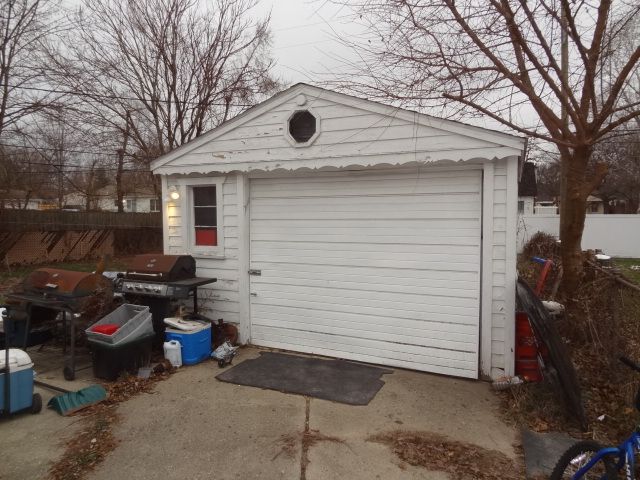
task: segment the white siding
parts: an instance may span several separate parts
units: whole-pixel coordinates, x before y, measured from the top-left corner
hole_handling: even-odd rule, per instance
[[[239,119],[236,128],[222,126],[211,141],[196,140],[178,162],[154,163],[156,173],[218,172],[310,168],[385,165],[400,165],[415,162],[456,161],[463,160],[500,158],[518,153],[515,147],[519,139],[438,119],[337,94],[319,89],[309,89],[303,93],[307,100],[305,106],[298,105],[295,91],[283,96],[268,109],[258,107]],[[306,109],[316,116],[320,134],[310,147],[296,148],[287,139],[287,122],[293,111]]]
[[[223,187],[222,224],[220,229],[224,238],[224,250],[222,255],[209,256],[191,251],[186,243],[186,230],[189,226],[183,224],[183,214],[182,210],[186,201],[183,194],[179,200],[174,202],[169,201],[166,206],[167,240],[165,247],[165,254],[190,254],[196,258],[197,274],[204,277],[214,277],[218,279],[216,283],[199,288],[199,297],[202,313],[213,319],[222,318],[229,323],[239,323],[239,304],[238,281],[239,277],[238,248],[237,182],[236,175],[224,175]],[[167,188],[174,186],[179,187],[180,176],[168,177]]]
[[[491,376],[495,378],[505,373],[504,341],[505,337],[505,323],[507,319],[505,298],[506,276],[506,233],[507,229],[506,214],[507,188],[508,182],[506,160],[495,161],[494,172],[494,193],[492,250],[493,254],[492,297],[492,319],[491,323],[492,329],[492,343]],[[511,317],[509,321],[515,321]]]

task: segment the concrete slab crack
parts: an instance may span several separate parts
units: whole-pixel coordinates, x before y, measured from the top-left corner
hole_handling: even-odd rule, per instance
[[[311,439],[309,435],[310,431],[309,429],[310,409],[310,397],[305,397],[306,406],[305,407],[305,424],[302,439],[301,453],[300,480],[306,480],[306,473],[307,467],[309,463],[308,455],[308,451],[311,444]]]

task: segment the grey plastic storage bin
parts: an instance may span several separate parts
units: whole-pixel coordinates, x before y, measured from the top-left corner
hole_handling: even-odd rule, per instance
[[[88,338],[93,341],[98,341],[115,345],[125,341],[132,341],[138,338],[149,334],[154,333],[152,318],[149,307],[145,306],[130,304],[124,304],[85,330]],[[106,324],[114,324],[119,325],[118,331],[111,335],[107,335],[90,330],[97,325],[104,325]]]

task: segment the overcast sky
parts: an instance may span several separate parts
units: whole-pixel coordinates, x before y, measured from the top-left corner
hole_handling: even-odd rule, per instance
[[[323,74],[330,73],[332,69],[340,68],[339,62],[335,60],[335,56],[348,57],[354,54],[336,40],[337,35],[356,33],[356,27],[349,24],[347,19],[348,9],[333,5],[331,1],[315,0],[262,0],[256,8],[256,14],[267,15],[271,10],[271,25],[273,41],[272,54],[277,63],[275,73],[286,85],[299,82],[313,83],[321,80]]]
[[[345,72],[345,59],[357,63],[358,54],[339,42],[339,38],[354,39],[358,34],[363,32],[362,27],[353,23],[353,11],[344,6],[335,5],[332,0],[259,0],[252,12],[256,18],[263,18],[271,12],[272,56],[275,61],[274,73],[286,87],[301,82],[319,85],[324,80],[329,80],[334,72]],[[475,118],[462,120],[468,123],[483,127],[512,132],[502,125],[487,118]],[[525,112],[524,116],[529,124],[537,121],[536,115],[531,112]],[[74,7],[80,4],[82,0],[62,0],[68,5]]]
[[[318,84],[331,77],[332,72],[346,69],[345,65],[338,58],[350,59],[356,62],[357,54],[339,42],[338,37],[353,38],[361,28],[353,23],[349,17],[353,12],[347,8],[336,5],[330,0],[261,0],[255,10],[256,15],[267,15],[271,10],[271,26],[273,42],[272,55],[276,62],[275,73],[286,86],[299,82]],[[463,120],[467,123],[513,133],[510,129],[490,119],[477,117]],[[525,121],[532,123],[538,119],[533,112],[525,108],[522,113]]]

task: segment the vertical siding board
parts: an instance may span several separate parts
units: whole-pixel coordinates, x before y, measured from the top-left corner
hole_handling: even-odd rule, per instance
[[[482,246],[481,309],[481,326],[480,367],[482,376],[491,376],[492,335],[492,292],[493,262],[493,229],[494,207],[493,197],[494,183],[494,169],[492,163],[485,163],[483,167],[483,184],[482,239]]]
[[[507,213],[506,217],[507,225],[506,237],[505,280],[505,310],[506,316],[505,331],[504,368],[507,375],[514,375],[515,323],[515,301],[517,246],[516,230],[517,224],[517,199],[518,157],[511,157],[507,159]]]
[[[507,173],[507,163],[504,159],[493,162],[494,185],[493,198],[493,233],[491,241],[492,271],[491,277],[492,295],[492,309],[491,376],[494,377],[506,374],[505,356],[503,352],[508,349],[504,344],[506,339],[505,334],[505,313],[508,307],[505,290],[506,285],[505,280],[506,272],[508,224],[506,220],[507,206],[507,190],[509,185]],[[502,345],[499,353],[493,351],[496,345]]]
[[[239,327],[240,341],[243,343],[249,343],[251,338],[249,297],[250,293],[249,277],[248,273],[250,262],[250,244],[249,223],[250,219],[249,210],[250,206],[249,199],[249,180],[247,175],[237,175],[237,191],[238,195],[237,208],[237,222],[239,229],[239,241],[238,274],[239,280],[238,284],[239,300]]]

